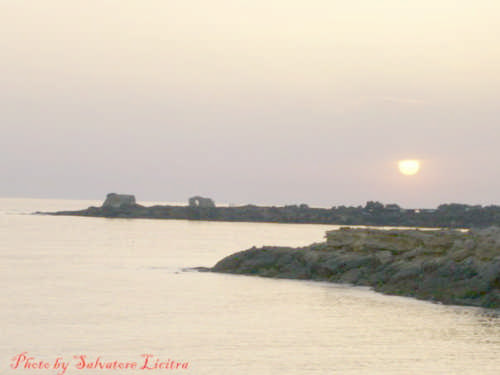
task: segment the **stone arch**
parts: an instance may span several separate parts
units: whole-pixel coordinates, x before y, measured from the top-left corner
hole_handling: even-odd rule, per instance
[[[205,198],[200,196],[196,196],[189,198],[189,206],[192,207],[197,207],[208,208],[215,207],[215,204],[213,200],[209,198]]]

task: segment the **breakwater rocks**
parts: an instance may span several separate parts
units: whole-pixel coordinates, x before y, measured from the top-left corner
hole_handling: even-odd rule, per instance
[[[408,296],[450,304],[468,305],[492,308],[500,308],[500,228],[491,228],[466,232],[451,230],[422,231],[418,230],[388,230],[344,228],[326,233],[326,242],[299,248],[277,247],[254,248],[231,255],[221,260],[210,271],[215,272],[264,276],[268,277],[327,281],[372,287],[376,291],[396,295]]]
[[[137,204],[133,195],[126,195],[110,193],[101,207],[91,207],[77,211],[65,211],[53,212],[44,214],[100,217],[115,218],[143,218],[221,221],[286,223],[336,224],[341,225],[396,226],[419,227],[440,227],[457,228],[488,227],[492,225],[500,225],[500,206],[472,206],[460,204],[444,204],[435,209],[404,209],[395,204],[389,204],[385,205],[379,202],[370,201],[364,206],[352,207],[340,206],[328,208],[312,208],[305,204],[281,206],[264,206],[248,205],[232,207],[216,206],[212,199],[198,196],[190,198],[187,206],[161,205],[147,207]]]

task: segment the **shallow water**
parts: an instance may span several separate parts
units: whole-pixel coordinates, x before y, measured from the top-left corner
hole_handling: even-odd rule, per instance
[[[367,289],[320,282],[269,279],[254,277],[181,271],[183,267],[210,266],[226,255],[256,245],[304,245],[322,240],[325,231],[336,226],[283,224],[196,222],[171,220],[115,219],[25,215],[29,212],[84,208],[101,202],[49,200],[0,199],[0,297],[1,301],[0,374],[57,374],[62,370],[52,368],[57,357],[70,364],[66,374],[143,374],[146,370],[76,369],[80,360],[73,356],[85,355],[88,362],[102,361],[136,362],[138,368],[144,365],[144,353],[152,354],[147,366],[153,366],[157,358],[164,363],[188,363],[188,369],[154,369],[145,373],[228,374],[498,374],[500,367],[500,318],[497,312],[475,308],[439,305],[406,298],[380,295]],[[50,365],[51,369],[11,369],[12,358],[22,352]]]

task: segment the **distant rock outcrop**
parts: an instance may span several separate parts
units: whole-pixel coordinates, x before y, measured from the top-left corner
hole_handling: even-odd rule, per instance
[[[368,201],[366,206],[351,207],[341,206],[329,208],[320,208],[310,207],[305,204],[280,206],[258,206],[254,205],[234,206],[216,206],[212,199],[195,196],[189,199],[189,204],[184,206],[174,205],[157,205],[150,207],[145,207],[135,204],[135,198],[131,195],[109,194],[103,206],[74,211],[61,211],[44,214],[81,216],[174,219],[251,222],[292,223],[380,226],[469,228],[485,228],[493,225],[500,226],[500,206],[472,206],[456,204],[449,204],[441,205],[436,209],[403,209],[395,204],[384,205],[379,202]]]
[[[189,198],[189,207],[190,207],[212,208],[216,206],[213,200],[209,198],[205,198],[200,196],[196,196]]]
[[[108,193],[106,199],[101,207],[106,207],[119,208],[125,206],[132,206],[136,204],[135,196],[133,195],[118,194],[114,193]]]

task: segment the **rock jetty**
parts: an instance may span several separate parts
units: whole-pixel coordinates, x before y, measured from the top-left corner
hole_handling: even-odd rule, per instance
[[[216,272],[262,276],[267,277],[326,281],[372,287],[376,291],[389,294],[407,296],[449,304],[479,306],[489,308],[500,308],[500,228],[493,227],[485,229],[465,231],[451,230],[389,230],[344,228],[326,233],[326,241],[299,248],[279,247],[270,247],[254,248],[231,255],[218,262],[210,271]]]

